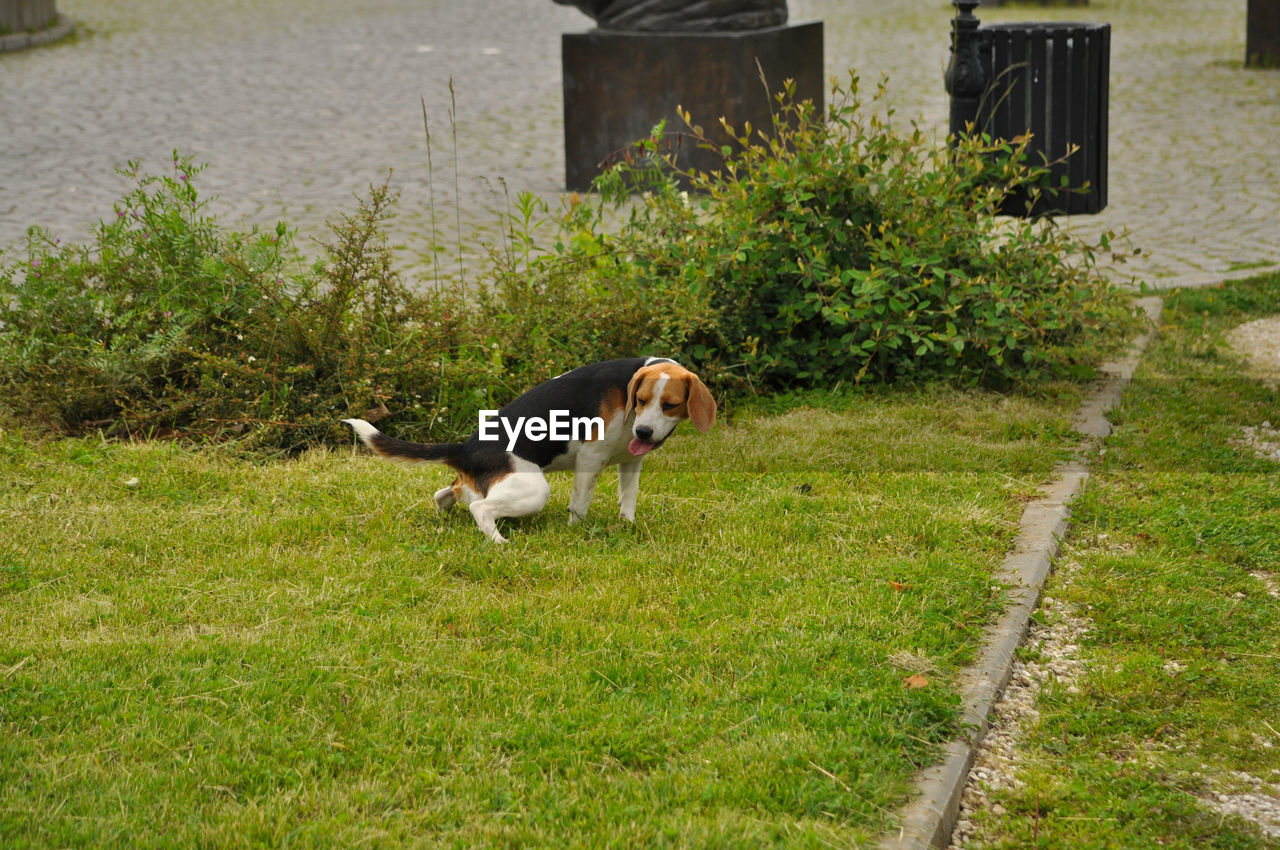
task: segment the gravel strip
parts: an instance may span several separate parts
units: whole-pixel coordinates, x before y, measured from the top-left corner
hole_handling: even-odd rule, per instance
[[[968,732],[945,747],[939,762],[924,771],[917,780],[915,798],[898,813],[899,827],[881,841],[881,850],[898,850],[947,846],[959,816],[963,790],[972,777],[971,768],[990,729],[998,700],[1016,671],[1015,652],[1028,633],[1029,625],[1061,540],[1065,536],[1070,504],[1088,477],[1088,459],[1112,429],[1105,414],[1117,404],[1159,322],[1163,302],[1157,297],[1146,297],[1136,302],[1147,314],[1152,329],[1137,338],[1123,358],[1098,368],[1104,380],[1076,412],[1075,427],[1086,439],[1074,458],[1060,466],[1056,480],[1041,488],[1040,497],[1027,505],[1021,519],[1019,536],[995,577],[1009,588],[1006,609],[998,621],[989,628],[977,662],[960,675],[958,685],[962,700],[961,726]]]
[[[1038,721],[1037,696],[1045,685],[1063,688],[1068,693],[1078,693],[1077,679],[1088,669],[1079,657],[1080,642],[1090,629],[1087,619],[1077,616],[1073,605],[1045,595],[1040,601],[1045,623],[1032,625],[1025,645],[1034,651],[1035,661],[1016,662],[1008,687],[994,707],[991,728],[977,751],[972,770],[961,799],[959,816],[947,850],[961,850],[982,844],[983,836],[974,815],[985,809],[997,816],[1004,814],[1002,805],[989,801],[992,793],[1020,787],[1017,771],[1023,737]],[[1280,799],[1275,785],[1243,771],[1222,775],[1191,774],[1191,781],[1202,783],[1204,790],[1197,798],[1207,808],[1224,815],[1240,817],[1256,824],[1268,836],[1280,839]],[[1071,559],[1058,566],[1060,580],[1068,583],[1079,565]],[[1177,676],[1187,668],[1174,660],[1164,665],[1167,675]],[[1273,583],[1263,575],[1255,574],[1274,596]],[[1276,746],[1271,739],[1260,738],[1260,746]]]
[[[1280,463],[1280,431],[1273,428],[1270,422],[1264,422],[1259,426],[1246,426],[1241,429],[1241,439],[1235,442],[1238,446],[1252,450],[1259,458],[1267,458]]]
[[[1046,623],[1031,625],[1025,645],[1034,650],[1036,661],[1015,661],[1009,683],[993,709],[991,727],[979,745],[961,798],[958,818],[947,850],[963,850],[982,841],[974,814],[989,807],[992,815],[1004,814],[1002,805],[989,802],[991,793],[1020,786],[1016,773],[1022,737],[1040,717],[1035,703],[1040,690],[1050,682],[1072,694],[1079,691],[1075,681],[1086,669],[1079,657],[1079,643],[1088,630],[1088,621],[1075,615],[1074,607],[1045,595],[1040,602]],[[1205,790],[1197,797],[1207,809],[1252,821],[1269,837],[1280,838],[1280,799],[1276,785],[1241,771],[1225,775],[1192,774],[1191,779],[1202,783]],[[1229,335],[1229,342],[1265,378],[1280,378],[1280,315],[1242,324]],[[1260,455],[1280,462],[1280,431],[1266,421],[1259,426],[1243,428],[1240,444]],[[1270,597],[1280,596],[1275,578],[1260,571],[1250,575],[1262,583]],[[1057,568],[1061,580],[1068,583],[1078,564],[1069,560]],[[1185,668],[1171,660],[1164,669],[1175,677]],[[1269,738],[1260,745],[1275,746]]]
[[[1237,352],[1245,356],[1258,371],[1265,376],[1273,378],[1280,378],[1280,316],[1270,316],[1243,324],[1234,329],[1228,336],[1229,343]]]
[[[1085,669],[1078,657],[1080,640],[1088,631],[1088,621],[1075,615],[1074,607],[1046,595],[1040,600],[1045,623],[1032,625],[1025,645],[1033,650],[1038,658],[1034,661],[1015,662],[1009,684],[994,708],[991,729],[977,751],[974,767],[962,795],[959,817],[947,850],[963,850],[976,835],[975,812],[989,807],[993,815],[1005,814],[1002,805],[989,803],[989,795],[994,792],[1017,787],[1021,784],[1016,775],[1022,735],[1040,717],[1036,705],[1037,695],[1046,684],[1055,683],[1070,693],[1078,692],[1075,681]],[[1068,576],[1077,566],[1072,562],[1059,566],[1059,575]]]
[[[1280,380],[1280,316],[1269,316],[1240,325],[1228,335],[1228,341],[1232,348],[1248,360],[1251,368],[1274,388],[1276,381]],[[1258,426],[1247,426],[1243,428],[1237,446],[1253,451],[1256,456],[1280,462],[1280,432],[1267,420]]]
[[[1222,814],[1236,816],[1252,821],[1269,837],[1280,838],[1280,798],[1272,788],[1269,794],[1263,780],[1243,772],[1236,772],[1230,775],[1232,780],[1245,783],[1252,786],[1252,792],[1238,793],[1216,793],[1211,791],[1199,798],[1206,807]]]

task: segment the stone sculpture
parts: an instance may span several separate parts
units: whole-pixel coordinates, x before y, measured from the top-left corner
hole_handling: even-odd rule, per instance
[[[780,26],[786,23],[788,14],[786,0],[553,0],[559,4],[574,6],[595,20],[600,29],[614,31],[667,32],[748,31]]]

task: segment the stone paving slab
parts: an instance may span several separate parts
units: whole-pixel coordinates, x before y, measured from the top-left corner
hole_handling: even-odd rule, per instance
[[[146,169],[163,169],[175,147],[210,163],[198,186],[220,198],[214,209],[229,222],[271,223],[283,216],[306,235],[320,235],[325,219],[353,207],[352,196],[395,169],[394,184],[404,193],[396,239],[407,245],[429,237],[427,158],[420,98],[425,98],[432,129],[438,219],[455,221],[450,77],[456,94],[459,186],[470,234],[490,226],[491,193],[481,177],[554,196],[561,180],[559,33],[590,22],[575,10],[535,0],[386,0],[278,0],[216,4],[160,0],[77,0],[75,12],[89,33],[73,43],[0,58],[0,246],[17,243],[30,223],[46,226],[65,238],[81,238],[127,186],[113,171],[129,159],[142,158]]]
[[[1051,19],[1066,14],[1112,23],[1111,49],[1109,206],[1100,216],[1072,218],[1070,226],[1083,234],[1129,228],[1133,242],[1146,255],[1117,270],[1117,277],[1162,287],[1247,266],[1280,266],[1280,136],[1280,72],[1243,70],[1245,2],[1170,0],[1163,2],[1093,0],[1087,9],[1049,10],[1024,8],[981,11],[988,20]]]
[[[76,40],[0,57],[0,248],[19,245],[29,224],[46,226],[63,239],[81,239],[127,186],[113,168],[140,157],[148,169],[162,168],[175,147],[210,163],[200,187],[219,198],[214,209],[227,223],[272,225],[282,216],[306,238],[323,234],[325,220],[353,208],[352,196],[392,170],[403,200],[392,233],[402,263],[420,277],[429,267],[432,209],[445,257],[474,256],[501,238],[506,191],[530,190],[557,205],[564,177],[559,34],[591,28],[584,14],[546,0],[242,0],[213,4],[184,0],[65,0],[61,10],[83,23]],[[1280,72],[1242,71],[1245,0],[1094,0],[1087,9],[978,8],[988,21],[1062,16],[1113,22],[1109,207],[1101,216],[1071,220],[1083,234],[1128,227],[1145,254],[1119,270],[1126,279],[1160,282],[1280,260]],[[855,66],[869,89],[885,73],[899,121],[915,118],[941,138],[948,108],[942,86],[951,8],[944,0],[790,0],[792,19],[825,21],[827,72],[842,77]],[[419,97],[426,100],[433,138],[430,175]],[[456,94],[456,121],[450,124],[450,78]]]

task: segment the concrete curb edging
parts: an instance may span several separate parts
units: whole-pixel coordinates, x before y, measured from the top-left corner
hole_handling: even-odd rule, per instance
[[[1223,283],[1246,279],[1274,272],[1280,271],[1280,265],[1274,264],[1217,272],[1208,271],[1167,279],[1147,280],[1148,291],[1168,292],[1178,288],[1205,288],[1222,285]]]
[[[991,710],[1010,678],[1015,652],[1027,634],[1031,617],[1068,524],[1070,502],[1080,493],[1089,475],[1087,457],[1112,430],[1105,414],[1117,404],[1159,323],[1163,301],[1154,295],[1136,301],[1148,316],[1150,328],[1134,341],[1122,359],[1102,365],[1099,371],[1105,376],[1103,384],[1085,400],[1075,415],[1074,425],[1088,438],[1072,458],[1059,466],[1055,481],[1041,488],[1039,498],[1028,504],[1022,515],[1017,540],[994,578],[1010,587],[1006,610],[988,632],[976,664],[961,674],[958,686],[962,697],[961,729],[967,730],[965,736],[948,744],[941,762],[925,770],[917,780],[914,798],[899,814],[900,828],[880,844],[886,850],[946,848],[958,817],[960,801],[978,747],[989,728]]]

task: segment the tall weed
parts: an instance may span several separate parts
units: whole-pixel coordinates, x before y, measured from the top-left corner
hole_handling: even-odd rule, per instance
[[[193,184],[202,167],[175,153],[172,173],[147,176],[134,162],[122,173],[136,183],[86,245],[63,245],[41,229],[30,231],[25,260],[0,265],[0,393],[12,403],[4,418],[62,433],[104,432],[110,435],[240,441],[247,448],[290,451],[345,434],[336,421],[353,415],[375,420],[395,416],[397,434],[420,439],[459,439],[475,427],[475,409],[504,404],[529,386],[591,360],[634,355],[654,341],[654,295],[614,286],[598,264],[578,254],[569,262],[551,262],[556,253],[537,247],[534,234],[550,216],[531,196],[519,196],[511,224],[511,251],[496,252],[484,280],[466,289],[441,282],[417,292],[406,288],[394,267],[384,234],[397,198],[386,184],[372,187],[353,212],[332,223],[322,258],[310,265],[304,263],[285,224],[270,232],[228,233],[209,215]]]
[[[84,245],[64,245],[39,228],[29,232],[26,261],[0,265],[0,389],[13,406],[8,417],[69,434],[97,429],[120,436],[248,437],[250,446],[292,450],[320,440],[340,417],[368,411],[374,419],[390,401],[433,424],[449,414],[451,404],[471,408],[471,384],[490,380],[488,364],[476,360],[463,342],[477,319],[469,304],[441,289],[423,297],[408,292],[393,269],[382,229],[396,199],[386,186],[373,187],[356,212],[333,224],[323,259],[311,266],[304,264],[284,223],[270,232],[228,233],[209,215],[193,184],[202,167],[175,153],[172,171],[164,175],[142,175],[136,162],[121,172],[136,183]]]

